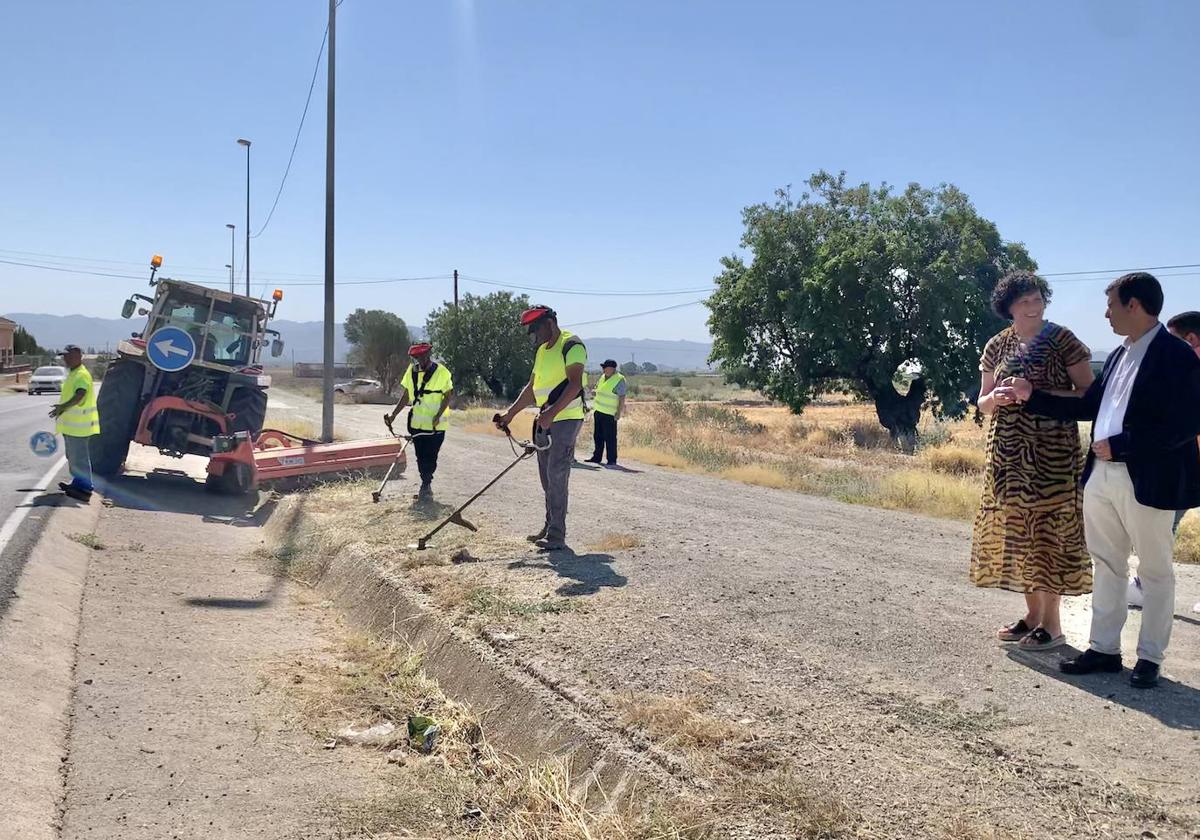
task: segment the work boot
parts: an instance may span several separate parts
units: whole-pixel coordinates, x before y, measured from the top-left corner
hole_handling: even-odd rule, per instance
[[[422,482],[417,495],[418,500],[431,500],[433,497],[432,490],[430,482]]]
[[[532,543],[536,543],[545,539],[547,534],[548,528],[544,527],[539,532],[530,535],[526,537],[527,541]]]

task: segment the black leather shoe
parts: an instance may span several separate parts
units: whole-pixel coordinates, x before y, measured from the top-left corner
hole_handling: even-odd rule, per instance
[[[1074,675],[1085,675],[1098,671],[1110,673],[1119,673],[1122,669],[1121,655],[1113,654],[1106,654],[1088,649],[1075,659],[1060,662],[1060,670],[1064,673]]]
[[[91,492],[82,490],[74,486],[70,486],[64,490],[64,494],[69,497],[78,501],[85,502],[89,502],[91,498]]]
[[[1150,688],[1154,687],[1158,684],[1160,667],[1159,665],[1150,661],[1138,658],[1130,678],[1130,683],[1133,687],[1142,688]]]

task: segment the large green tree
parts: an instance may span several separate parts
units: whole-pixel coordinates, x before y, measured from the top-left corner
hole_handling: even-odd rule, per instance
[[[710,330],[715,339],[711,358],[733,379],[758,390],[800,412],[821,390],[841,382],[874,404],[880,422],[902,446],[912,447],[923,405],[940,415],[959,416],[965,411],[984,343],[1002,324],[989,309],[990,294],[1000,276],[1012,268],[1037,268],[1022,245],[1003,241],[994,223],[980,216],[964,193],[950,184],[929,189],[913,183],[899,193],[886,184],[847,186],[844,173],[836,176],[820,171],[807,182],[811,192],[794,199],[788,190],[779,191],[776,202],[746,208],[742,246],[750,252],[749,265],[739,256],[724,257],[715,292],[708,301]]]
[[[457,307],[448,302],[428,316],[427,329],[436,357],[449,367],[454,378],[456,392],[468,396],[489,396],[512,400],[528,382],[532,368],[533,352],[525,330],[519,324],[520,313],[530,306],[527,296],[498,292],[483,296],[464,294]]]
[[[404,321],[393,313],[382,310],[367,310],[359,308],[348,316],[344,325],[344,335],[353,348],[351,352],[354,359],[373,371],[385,393],[391,394],[408,365],[408,348],[410,344],[410,333]]]
[[[41,347],[33,335],[26,331],[24,327],[18,326],[14,331],[13,342],[13,350],[15,355],[28,355],[32,356],[45,355],[49,355],[49,351]]]

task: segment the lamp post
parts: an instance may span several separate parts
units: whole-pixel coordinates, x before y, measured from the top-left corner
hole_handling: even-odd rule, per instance
[[[226,224],[226,228],[231,231],[231,262],[226,267],[230,269],[230,293],[234,294],[234,281],[233,266],[235,262],[235,236],[236,226],[233,224]]]
[[[237,143],[246,148],[246,199],[245,258],[245,270],[246,296],[250,296],[250,154],[251,140],[238,138]]]

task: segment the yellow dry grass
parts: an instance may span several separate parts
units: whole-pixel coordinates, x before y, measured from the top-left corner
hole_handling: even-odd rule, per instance
[[[1193,511],[1188,513],[1180,524],[1176,539],[1175,550],[1175,562],[1194,564],[1200,564],[1200,515]]]
[[[321,436],[321,430],[315,423],[278,412],[268,411],[264,424],[264,428],[277,430],[293,436],[310,440],[319,440]],[[333,439],[339,441],[348,439],[343,432],[335,426]]]
[[[628,550],[641,547],[643,543],[639,537],[632,534],[610,533],[605,535],[595,543],[589,546],[589,550],[606,552],[611,551]]]
[[[631,693],[612,696],[610,703],[618,712],[618,720],[622,726],[642,730],[666,747],[709,748],[746,737],[737,726],[709,714],[710,709],[705,701],[697,696],[673,697],[649,693]]]

